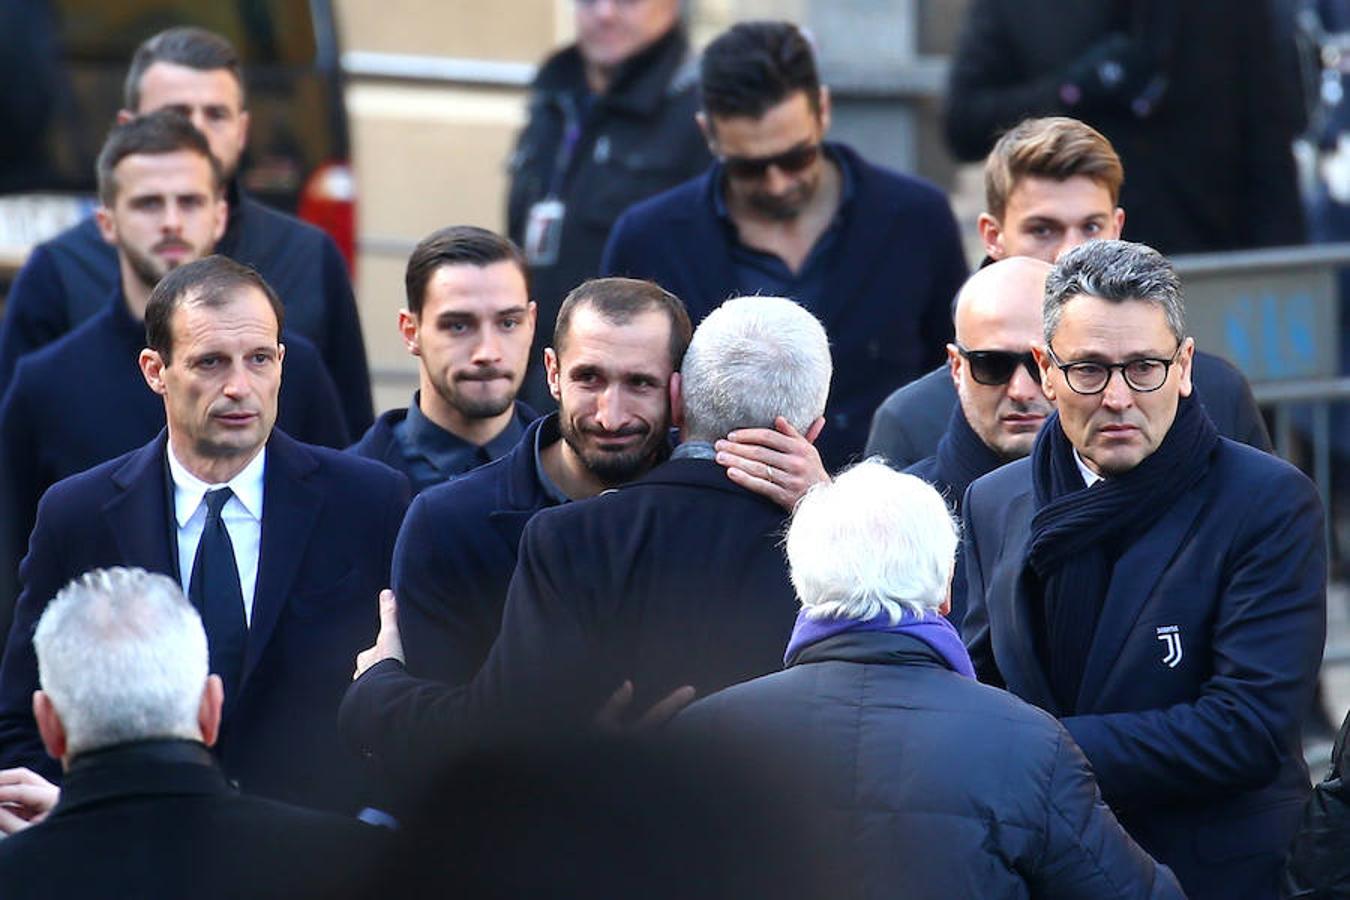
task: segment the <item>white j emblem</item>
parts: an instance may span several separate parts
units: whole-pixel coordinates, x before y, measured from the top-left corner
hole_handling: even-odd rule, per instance
[[[1161,661],[1170,668],[1174,668],[1182,661],[1183,651],[1179,626],[1175,625],[1169,626],[1161,626],[1156,629],[1156,635],[1158,640],[1163,642],[1167,651]]]

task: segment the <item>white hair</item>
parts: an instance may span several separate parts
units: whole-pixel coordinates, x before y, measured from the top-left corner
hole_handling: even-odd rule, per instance
[[[958,528],[946,503],[933,487],[916,477],[895,472],[875,456],[844,471],[831,483],[816,484],[798,504],[787,534],[786,549],[794,587],[807,617],[865,620],[885,613],[895,625],[906,611],[915,617],[939,608],[945,600],[958,541]]]
[[[778,297],[751,296],[728,299],[702,321],[694,333],[681,367],[685,440],[717,440],[736,428],[772,427],[776,416],[781,416],[802,433],[824,412],[833,367],[824,326],[809,312],[791,300]]]
[[[63,724],[70,755],[132,741],[161,738],[201,739],[198,714],[209,666],[207,639],[199,617],[173,579],[137,568],[96,569],[72,581],[53,599],[39,621],[34,637],[40,683]]]

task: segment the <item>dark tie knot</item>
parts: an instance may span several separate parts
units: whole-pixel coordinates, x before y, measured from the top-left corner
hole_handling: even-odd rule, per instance
[[[228,487],[206,491],[204,499],[207,506],[207,519],[218,519],[224,506],[233,494],[232,490]]]

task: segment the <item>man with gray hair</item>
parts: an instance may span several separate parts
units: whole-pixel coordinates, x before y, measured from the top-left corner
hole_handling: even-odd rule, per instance
[[[57,803],[41,821],[0,843],[0,879],[6,898],[99,896],[317,896],[341,886],[371,863],[381,835],[361,823],[235,793],[209,751],[219,733],[223,696],[221,677],[208,673],[207,637],[199,617],[172,578],[132,567],[95,570],[69,583],[46,608],[34,634],[41,687],[33,696],[33,708],[44,745],[67,773]]]
[[[1176,880],[1133,842],[1101,800],[1086,760],[1059,723],[1008,694],[979,684],[955,628],[944,617],[958,533],[947,506],[935,490],[914,476],[896,473],[875,457],[812,489],[798,505],[785,540],[791,580],[802,606],[784,656],[785,669],[727,689],[694,704],[675,721],[676,732],[725,745],[775,771],[792,772],[794,795],[806,798],[806,809],[829,815],[839,845],[820,848],[819,858],[841,869],[825,873],[837,897],[933,898],[1015,896],[1077,898],[1181,898]]]
[[[1309,709],[1325,639],[1326,554],[1319,500],[1309,479],[1279,459],[1221,437],[1191,390],[1194,341],[1187,336],[1179,279],[1167,260],[1146,245],[1096,240],[1062,255],[1047,281],[1043,312],[1045,346],[1033,348],[1046,395],[1058,410],[1044,425],[1030,455],[974,482],[966,495],[963,558],[969,585],[965,636],[979,676],[1058,716],[1090,761],[1106,799],[1141,846],[1173,868],[1191,898],[1264,898],[1276,896],[1279,870],[1310,785],[1298,738],[1303,714]]]
[[[380,719],[418,732],[403,735],[400,745],[420,747],[403,766],[443,761],[447,749],[484,735],[573,732],[587,725],[620,683],[630,682],[619,698],[644,711],[663,699],[682,706],[693,692],[706,693],[778,668],[796,608],[779,545],[785,510],[770,499],[732,482],[716,461],[715,443],[736,429],[769,428],[780,418],[811,440],[820,432],[832,372],[825,329],[805,308],[783,298],[747,297],[727,301],[700,324],[670,385],[672,417],[684,440],[667,460],[637,480],[588,499],[540,510],[525,526],[496,641],[472,683],[445,693],[432,715],[402,716],[400,706],[416,704],[417,696],[395,698],[379,711]],[[396,624],[392,615],[383,615],[380,642],[387,643]],[[343,719],[363,715],[348,695]],[[763,463],[765,481],[777,477],[771,463]]]

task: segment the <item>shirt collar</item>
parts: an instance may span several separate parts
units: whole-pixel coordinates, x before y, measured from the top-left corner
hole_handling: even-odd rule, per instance
[[[557,413],[552,413],[542,422],[535,435],[534,448],[534,461],[537,479],[546,496],[559,504],[570,502],[570,499],[551,478],[544,467],[541,454],[543,448],[561,439],[561,431]]]
[[[265,460],[265,445],[241,471],[225,484],[209,484],[196,477],[175,457],[171,442],[166,442],[168,463],[175,490],[174,495],[175,516],[179,528],[183,528],[201,504],[207,491],[221,487],[229,487],[238,501],[252,518],[261,522],[263,503]]]
[[[403,421],[406,433],[413,447],[439,470],[448,471],[456,468],[460,457],[467,451],[481,451],[488,461],[494,460],[510,451],[521,438],[524,429],[514,404],[511,418],[499,434],[480,447],[439,426],[420,410],[420,391],[416,391]]]
[[[1102,476],[1090,469],[1083,460],[1075,447],[1072,452],[1077,466],[1084,481],[1086,487],[1092,487],[1098,482],[1104,480]]]
[[[671,454],[670,460],[685,459],[697,459],[716,460],[716,452],[714,446],[711,442],[699,440],[691,440],[678,445]]]

